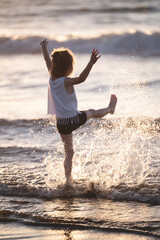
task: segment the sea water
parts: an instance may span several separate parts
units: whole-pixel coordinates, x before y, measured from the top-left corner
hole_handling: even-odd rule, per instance
[[[2,234],[1,239],[13,239],[19,235],[9,235],[9,229],[15,229],[10,223],[37,226],[41,228],[65,230],[64,236],[60,239],[74,238],[75,231],[79,231],[76,236],[83,238],[81,230],[90,230],[90,239],[100,231],[114,231],[141,234],[146,239],[160,237],[160,126],[160,37],[159,28],[160,14],[160,2],[155,0],[151,1],[102,1],[84,1],[74,0],[64,1],[24,0],[6,1],[0,0],[0,7],[0,132],[0,205],[1,233],[8,231],[8,235]],[[47,96],[48,74],[39,44],[42,38],[47,38],[49,53],[54,48],[62,46],[70,48],[75,53],[76,63],[74,75],[78,76],[88,63],[92,49],[97,48],[102,56],[94,66],[89,76],[85,82],[75,87],[77,95],[79,110],[96,109],[106,107],[113,92],[118,98],[118,104],[114,115],[95,120],[90,120],[83,126],[74,132],[74,144],[73,175],[74,181],[73,188],[68,191],[64,188],[65,179],[63,165],[64,155],[63,146],[54,122],[50,122],[47,118]],[[4,223],[8,223],[8,227],[4,227]]]

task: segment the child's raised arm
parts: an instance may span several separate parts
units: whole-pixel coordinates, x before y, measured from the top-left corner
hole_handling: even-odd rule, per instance
[[[42,49],[43,56],[47,66],[48,71],[52,70],[51,69],[51,59],[48,52],[47,47],[48,41],[45,39],[41,41],[40,44],[40,45]]]
[[[72,78],[66,78],[65,82],[65,86],[67,87],[73,85],[79,84],[85,81],[89,74],[93,66],[101,56],[99,53],[99,51],[95,49],[93,49],[90,60],[86,67],[79,76],[80,77]]]

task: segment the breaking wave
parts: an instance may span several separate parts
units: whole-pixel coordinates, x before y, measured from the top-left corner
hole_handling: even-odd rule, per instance
[[[124,183],[117,185],[113,185],[107,188],[104,183],[102,186],[99,182],[96,183],[81,179],[77,182],[75,181],[71,187],[65,186],[65,184],[56,185],[51,188],[45,185],[45,181],[41,176],[41,180],[37,180],[32,183],[28,184],[21,181],[21,183],[17,181],[18,182],[13,183],[13,177],[10,183],[0,183],[0,196],[32,197],[49,199],[62,198],[73,198],[77,197],[86,198],[99,198],[117,201],[132,201],[160,205],[160,186],[158,186],[158,183],[152,184],[143,184],[130,186]],[[34,173],[32,177],[30,174],[30,179],[35,180],[36,176]],[[16,178],[20,181],[20,176]],[[38,175],[38,170],[37,173]],[[15,175],[16,177],[16,172]]]
[[[114,33],[106,34],[101,35],[90,38],[84,38],[72,36],[73,35],[69,36],[65,39],[60,41],[51,37],[45,36],[50,42],[48,47],[52,46],[55,48],[63,46],[70,48],[75,52],[83,53],[87,53],[91,51],[95,47],[105,54],[129,55],[152,56],[160,56],[160,33],[158,32],[149,33],[149,34],[141,32],[136,31],[132,33],[126,33],[118,34]],[[0,36],[0,54],[23,54],[25,53],[30,54],[37,54],[41,52],[40,46],[39,45],[40,41],[45,37],[42,36],[29,36]]]

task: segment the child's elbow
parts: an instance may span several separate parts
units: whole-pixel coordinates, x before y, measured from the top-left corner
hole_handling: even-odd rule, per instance
[[[85,80],[85,78],[81,77],[78,78],[78,83],[83,83]]]

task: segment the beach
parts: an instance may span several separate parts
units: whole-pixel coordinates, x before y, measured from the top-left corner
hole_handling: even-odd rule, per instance
[[[52,240],[50,239],[63,240],[74,239],[81,240],[83,239],[88,240],[97,239],[102,240],[107,238],[109,240],[115,239],[116,240],[121,240],[119,239],[128,240],[151,240],[156,238],[154,238],[140,235],[136,234],[132,234],[122,233],[114,231],[113,232],[109,231],[107,233],[102,231],[92,230],[84,230],[80,231],[76,230],[70,231],[72,230],[53,230],[45,228],[41,228],[37,227],[38,228],[29,227],[22,225],[12,224],[9,224],[1,226],[1,239],[5,240],[14,239],[27,239]]]
[[[148,204],[134,202],[118,201],[114,201],[103,199],[89,198],[77,198],[49,199],[51,200],[22,197],[6,197],[1,199],[1,204],[8,205],[8,210],[1,212],[1,218],[3,214],[4,222],[1,220],[0,228],[1,232],[1,239],[35,239],[33,238],[42,239],[88,239],[109,239],[138,239],[142,240],[158,239],[156,230],[157,228],[159,206],[151,206]],[[15,211],[13,213],[13,209],[20,209]]]
[[[158,0],[128,1],[117,0],[112,2],[100,0],[97,2],[88,0],[83,2],[78,0],[59,1],[29,0],[22,1],[18,0],[0,0],[0,7],[0,123],[0,239],[50,239],[79,240],[100,239],[147,240],[160,238],[160,81],[160,34],[159,30],[160,12],[160,5]],[[67,190],[64,185],[65,181],[63,164],[64,158],[64,149],[53,118],[52,122],[47,115],[47,98],[49,77],[39,43],[44,37],[49,41],[48,48],[49,52],[58,47],[68,47],[74,52],[76,59],[74,76],[78,76],[88,63],[92,49],[97,48],[102,56],[93,68],[88,78],[84,83],[75,86],[78,102],[78,109],[82,110],[104,108],[108,105],[111,94],[116,94],[118,101],[115,114],[107,116],[101,119],[92,119],[74,132],[73,187]]]

